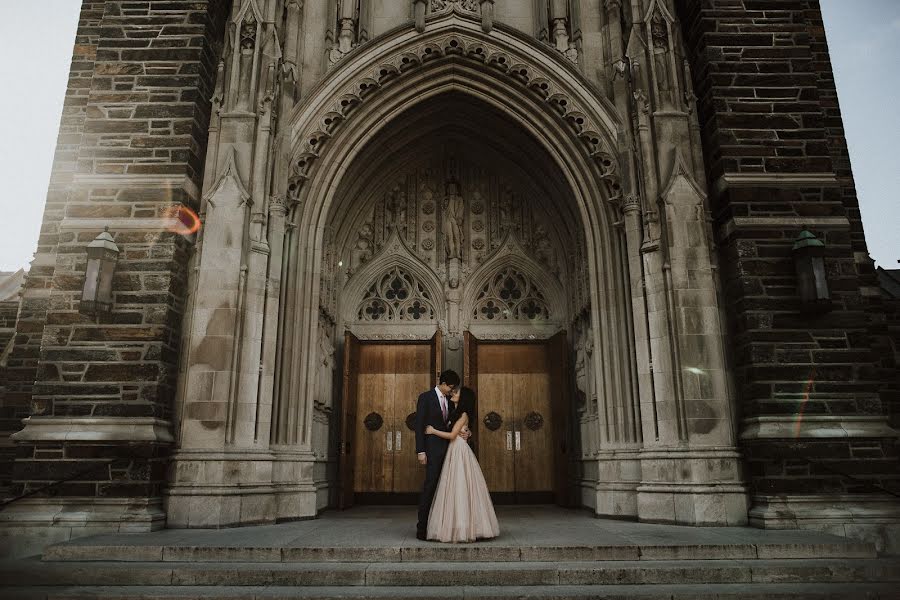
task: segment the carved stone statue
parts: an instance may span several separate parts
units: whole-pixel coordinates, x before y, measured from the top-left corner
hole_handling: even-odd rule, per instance
[[[406,194],[399,186],[395,186],[388,195],[385,204],[385,216],[388,226],[396,227],[401,235],[405,236],[407,228],[407,211]]]
[[[551,242],[545,228],[541,225],[537,225],[534,232],[534,250],[537,260],[547,266],[553,274],[558,274],[558,267],[554,250]]]
[[[652,18],[651,25],[652,50],[657,87],[660,98],[664,106],[671,108],[673,104],[672,91],[672,76],[669,63],[669,40],[667,23],[660,13],[656,12]]]
[[[463,198],[459,193],[459,187],[458,182],[451,180],[447,185],[447,194],[443,201],[444,214],[442,231],[444,238],[447,259],[461,259],[464,240],[463,227],[465,206]]]
[[[331,328],[320,320],[319,324],[318,339],[318,350],[319,354],[317,364],[317,398],[325,407],[332,406],[333,371],[334,359],[334,349],[331,338],[330,331]]]
[[[578,406],[582,410],[586,407],[588,395],[587,385],[586,356],[583,332],[581,327],[576,328],[575,351],[575,362],[574,367],[576,383]]]
[[[351,268],[354,269],[358,268],[372,257],[373,251],[373,229],[371,223],[367,222],[362,225],[359,231],[355,245],[351,252]]]

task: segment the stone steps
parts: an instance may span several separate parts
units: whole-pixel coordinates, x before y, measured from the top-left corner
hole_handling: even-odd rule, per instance
[[[678,530],[670,536],[659,536],[653,542],[616,545],[541,545],[537,542],[521,545],[493,541],[470,544],[401,543],[394,546],[336,545],[332,546],[268,545],[234,531],[224,545],[219,533],[167,532],[166,544],[139,534],[79,540],[47,548],[41,558],[0,562],[0,598],[55,600],[98,599],[280,599],[396,598],[538,599],[637,598],[693,599],[756,598],[761,600],[839,598],[900,599],[900,557],[878,557],[873,545],[840,538],[774,535],[748,543],[684,543],[684,533]]]
[[[390,547],[378,546],[287,547],[186,545],[103,545],[78,540],[48,547],[43,554],[43,561],[65,562],[72,561],[162,562],[285,562],[361,562],[372,563],[427,562],[538,562],[622,560],[683,560],[833,558],[863,559],[877,557],[873,544],[848,540],[830,543],[701,544],[561,546],[515,546],[481,543],[462,545],[429,545]]]
[[[687,584],[714,584],[900,582],[900,559],[725,560],[611,561],[546,562],[358,563],[155,563],[133,562],[122,563],[17,561],[0,564],[0,581],[9,586],[25,586],[35,582],[55,586],[103,586],[127,584],[131,586],[370,586],[430,586],[436,581],[451,582],[457,586],[641,585],[664,584],[668,582]]]
[[[311,587],[247,586],[243,587],[191,586],[178,587],[154,586],[139,587],[105,586],[85,587],[76,589],[52,587],[0,588],[4,600],[338,600],[359,599],[434,600],[438,599],[469,600],[638,600],[896,600],[900,595],[895,584],[868,583],[864,584],[759,584],[749,587],[745,584],[716,584],[696,585],[674,584],[629,586],[625,585],[593,586],[526,586],[506,587],[498,586],[364,587]]]

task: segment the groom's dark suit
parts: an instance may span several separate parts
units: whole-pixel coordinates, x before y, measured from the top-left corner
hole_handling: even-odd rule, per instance
[[[443,417],[437,391],[433,388],[420,394],[417,403],[415,429],[417,454],[422,452],[426,454],[427,461],[425,481],[419,505],[417,531],[426,532],[430,509],[448,446],[448,441],[436,435],[425,435],[425,430],[429,424],[437,430],[450,431]],[[454,408],[454,403],[447,398],[447,412],[448,418]]]

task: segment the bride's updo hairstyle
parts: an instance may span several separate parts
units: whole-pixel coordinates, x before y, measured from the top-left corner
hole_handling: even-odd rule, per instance
[[[450,419],[451,423],[451,427],[461,416],[464,413],[468,414],[468,418],[470,429],[475,420],[475,392],[470,388],[465,386],[460,388],[459,399],[453,412]]]

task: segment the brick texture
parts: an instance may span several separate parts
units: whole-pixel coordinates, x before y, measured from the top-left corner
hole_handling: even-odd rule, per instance
[[[878,394],[881,386],[897,376],[894,368],[873,351],[887,343],[883,305],[873,291],[877,285],[865,241],[820,10],[816,0],[684,0],[678,6],[691,59],[710,186],[719,246],[721,270],[731,328],[732,349],[743,418],[759,416],[881,415],[886,412]],[[773,494],[856,492],[873,490],[866,482],[898,489],[897,449],[890,440],[825,441],[810,439],[762,440],[744,444],[753,492]],[[814,220],[823,217],[846,217],[850,226],[813,230],[827,247],[826,265],[834,309],[819,316],[801,312],[790,246],[800,230],[797,225],[745,228],[728,225],[748,217],[789,217]],[[781,175],[797,173],[831,175],[837,183],[811,186],[754,185],[720,186],[723,176],[757,174]]]
[[[152,417],[171,420],[190,245],[189,239],[163,229],[115,229],[115,219],[164,217],[183,204],[195,208],[200,190],[215,68],[223,39],[227,3],[216,0],[156,2],[84,2],[53,175],[35,263],[27,287],[47,290],[37,301],[23,303],[15,367],[21,384],[14,391],[30,398],[32,414],[62,417]],[[55,489],[56,496],[159,497],[165,477],[166,446],[146,443],[97,443],[92,444],[44,443],[18,447],[13,492],[21,493],[96,466],[95,470]],[[77,312],[86,264],[85,246],[100,232],[62,225],[82,219],[112,220],[111,232],[120,250],[114,281],[114,311],[96,318]],[[184,183],[167,185],[165,175]]]

